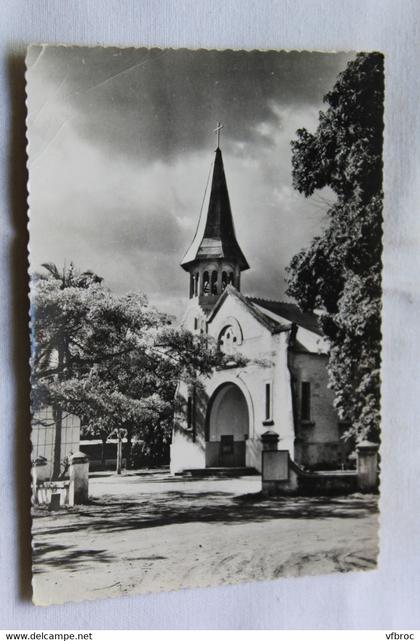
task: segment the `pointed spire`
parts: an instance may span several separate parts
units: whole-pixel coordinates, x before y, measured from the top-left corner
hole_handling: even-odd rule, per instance
[[[238,264],[241,271],[246,270],[249,266],[236,239],[227,186],[221,149],[217,147],[216,151],[208,210],[204,232],[199,244],[193,243],[195,247],[191,246],[181,263],[182,267],[188,271],[188,266],[197,260],[225,258]]]

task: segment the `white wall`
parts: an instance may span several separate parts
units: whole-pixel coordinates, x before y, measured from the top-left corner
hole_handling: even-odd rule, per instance
[[[31,440],[32,446],[32,450],[31,459],[34,460],[38,457],[43,456],[47,461],[47,465],[43,470],[43,476],[50,479],[53,469],[55,437],[55,426],[51,407],[46,407],[34,413],[32,424]],[[60,458],[61,462],[71,454],[79,450],[80,440],[80,419],[76,416],[64,412],[62,421],[61,444],[61,454]]]
[[[228,295],[208,327],[209,334],[216,339],[225,326],[233,323],[239,324],[241,337],[237,344],[237,352],[250,359],[247,367],[234,367],[216,371],[210,379],[204,378],[204,405],[208,405],[218,389],[226,383],[233,383],[240,389],[247,403],[249,426],[249,432],[246,444],[246,464],[261,470],[261,434],[270,429],[279,433],[279,448],[289,450],[292,457],[294,456],[294,427],[291,394],[290,375],[288,369],[288,332],[272,335],[250,312],[247,306],[234,295]],[[193,443],[190,435],[185,430],[185,421],[174,431],[173,442],[171,449],[171,469],[176,472],[186,468],[206,466],[203,454],[205,447],[205,410],[196,419],[197,440]],[[266,383],[271,385],[272,410],[270,417],[266,416]],[[180,385],[180,393],[187,397],[188,393],[185,386]],[[209,438],[216,439],[214,434]]]

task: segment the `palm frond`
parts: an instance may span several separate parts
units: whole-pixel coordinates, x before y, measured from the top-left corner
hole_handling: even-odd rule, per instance
[[[49,272],[52,276],[58,280],[62,280],[62,276],[59,271],[57,267],[54,263],[43,263],[41,266]]]

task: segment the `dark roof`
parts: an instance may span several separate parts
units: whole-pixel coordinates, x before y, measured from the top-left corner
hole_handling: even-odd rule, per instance
[[[190,264],[199,259],[211,259],[224,258],[238,263],[241,270],[247,270],[249,266],[236,239],[225,174],[221,150],[217,148],[216,152],[207,217],[203,236],[196,251],[191,255],[189,250],[181,263],[182,267],[187,270]]]
[[[251,301],[240,293],[234,286],[228,285],[222,294],[219,298],[207,317],[207,321],[211,322],[223,304],[229,294],[235,296],[248,310],[251,314],[273,334],[289,330],[291,326],[287,323],[281,323],[281,322],[271,318],[266,315],[253,305]]]
[[[317,315],[311,312],[304,312],[295,304],[278,301],[270,300],[254,297],[247,297],[248,301],[261,307],[299,326],[320,336],[323,336]]]

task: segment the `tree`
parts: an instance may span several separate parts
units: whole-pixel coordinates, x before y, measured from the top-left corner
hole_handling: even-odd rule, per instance
[[[80,311],[76,307],[72,312],[60,310],[59,296],[49,298],[42,295],[35,306],[33,315],[35,340],[33,362],[34,368],[32,377],[34,406],[45,404],[45,394],[51,406],[55,425],[54,451],[53,462],[53,479],[59,478],[61,470],[61,441],[63,414],[63,407],[54,396],[47,393],[46,381],[62,381],[66,375],[70,375],[71,367],[70,349],[74,333],[80,331],[82,321]],[[102,279],[91,271],[78,272],[72,263],[60,272],[54,263],[46,263],[42,265],[48,274],[38,274],[35,280],[35,288],[44,293],[56,291],[88,289],[92,285],[101,283]],[[44,384],[39,374],[42,370],[46,374],[43,378]],[[50,372],[55,361],[55,373]],[[37,322],[42,319],[41,325]]]
[[[62,412],[67,411],[81,417],[84,428],[103,435],[117,434],[138,435],[155,447],[169,442],[176,387],[180,379],[198,385],[200,376],[209,374],[224,358],[206,337],[194,335],[184,330],[176,330],[170,326],[168,317],[151,307],[144,295],[131,293],[117,297],[104,287],[101,279],[90,272],[78,273],[72,265],[72,278],[58,278],[59,271],[47,265],[47,277],[35,279],[33,295],[33,329],[34,333],[33,376],[33,408],[48,405],[56,408],[56,451],[59,455],[62,424]],[[59,476],[60,459],[54,467],[54,479]]]
[[[288,269],[288,294],[296,299],[303,309],[322,311],[321,324],[331,346],[328,367],[330,384],[335,393],[335,401],[339,416],[348,426],[345,437],[354,437],[357,442],[366,438],[378,438],[380,414],[381,283],[382,225],[382,163],[384,82],[382,53],[360,53],[339,76],[333,89],[323,98],[329,108],[319,114],[319,125],[314,135],[303,129],[297,130],[297,139],[292,142],[292,174],[294,187],[308,197],[318,190],[328,186],[335,192],[336,200],[327,213],[328,225],[321,235],[313,240],[310,246],[293,257]]]

